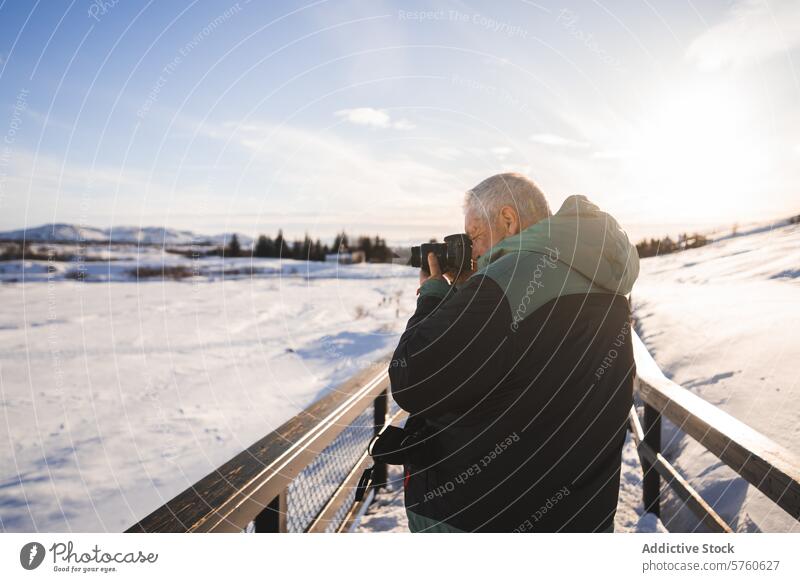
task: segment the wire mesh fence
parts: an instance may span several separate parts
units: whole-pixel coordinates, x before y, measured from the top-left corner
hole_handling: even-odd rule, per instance
[[[305,531],[361,457],[374,433],[374,407],[368,407],[347,427],[295,478],[287,489],[287,531],[292,532],[301,532]],[[339,523],[332,521],[329,527],[335,529]],[[355,493],[353,490],[350,499],[351,504]],[[345,504],[345,516],[349,505]],[[337,514],[338,519],[345,517]]]
[[[359,461],[375,433],[375,401],[372,405],[366,408],[326,447],[292,481],[286,489],[286,532],[299,533],[307,531],[309,527]],[[347,492],[344,501],[326,526],[325,532],[335,532],[347,517],[355,500],[355,488]],[[387,421],[401,410],[395,401],[389,395]],[[246,527],[245,532],[255,532],[255,527],[253,521]]]

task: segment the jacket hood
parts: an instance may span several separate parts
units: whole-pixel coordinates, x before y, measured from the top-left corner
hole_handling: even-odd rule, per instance
[[[639,272],[639,258],[635,246],[630,243],[626,233],[612,216],[604,212],[582,195],[573,195],[566,199],[559,210],[551,217],[535,224],[518,234],[502,240],[478,259],[478,270],[483,269],[491,263],[506,254],[522,252],[535,252],[549,255],[551,259],[560,261],[589,279],[595,284],[617,294],[629,294]]]

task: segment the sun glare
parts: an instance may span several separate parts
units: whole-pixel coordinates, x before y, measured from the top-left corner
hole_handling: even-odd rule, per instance
[[[634,170],[637,182],[647,187],[649,192],[658,196],[667,196],[670,204],[679,204],[696,219],[723,218],[737,215],[753,206],[759,176],[762,172],[767,154],[759,146],[751,100],[740,92],[735,92],[727,88],[704,86],[678,89],[657,97],[642,124],[635,149],[637,166]]]

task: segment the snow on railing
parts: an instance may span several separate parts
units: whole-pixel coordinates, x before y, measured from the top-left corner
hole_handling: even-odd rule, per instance
[[[665,377],[636,333],[633,337],[636,368],[635,390],[644,404],[644,417],[641,423],[633,407],[630,416],[631,431],[636,442],[644,473],[643,502],[647,511],[660,515],[660,477],[665,478],[666,482],[711,531],[732,532],[730,527],[661,454],[661,417],[665,417],[694,439],[759,490],[795,519],[800,521],[800,459],[791,452],[757,431]]]

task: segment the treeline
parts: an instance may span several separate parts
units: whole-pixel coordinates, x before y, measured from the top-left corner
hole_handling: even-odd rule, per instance
[[[709,243],[709,239],[703,235],[698,233],[691,234],[683,233],[675,240],[668,236],[661,239],[652,238],[648,240],[643,240],[636,245],[640,257],[643,258],[667,254],[684,250],[701,247]],[[795,215],[788,218],[788,224],[800,224],[800,215]],[[736,236],[738,232],[739,227],[738,223],[732,226],[731,231],[731,236]]]
[[[314,261],[325,261],[326,255],[362,252],[364,260],[370,262],[389,262],[393,256],[393,252],[387,245],[385,239],[379,237],[359,236],[353,242],[344,231],[336,235],[332,245],[322,243],[320,239],[312,240],[307,234],[304,238],[290,241],[284,237],[281,229],[274,239],[262,234],[256,240],[251,250],[243,250],[235,233],[232,237],[228,245],[222,250],[222,254],[227,257],[251,256],[261,258],[285,258]]]
[[[28,240],[24,241],[20,241],[0,243],[0,261],[25,260],[35,260],[57,262],[68,262],[81,261],[86,262],[107,260],[101,257],[87,256],[81,253],[69,252],[61,252],[57,251],[58,246],[38,244],[36,248],[32,246],[31,241]]]
[[[652,238],[649,240],[644,240],[636,244],[637,251],[641,258],[663,255],[688,249],[702,247],[708,243],[708,239],[699,233],[689,234],[683,233],[675,240],[668,236],[661,239]]]

